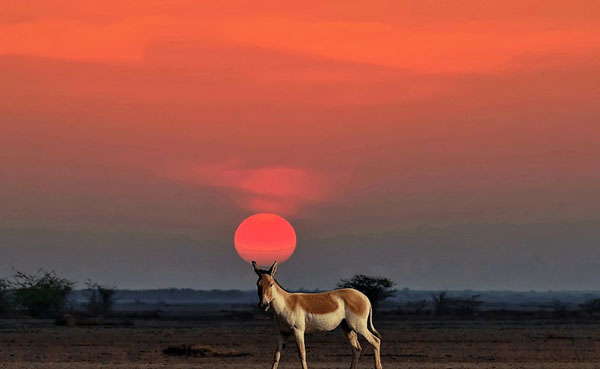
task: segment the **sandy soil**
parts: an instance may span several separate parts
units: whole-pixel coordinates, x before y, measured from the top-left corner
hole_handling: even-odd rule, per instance
[[[109,326],[77,327],[54,326],[52,321],[38,320],[0,320],[0,368],[145,368],[269,368],[276,341],[273,323],[265,317],[246,321],[227,321],[223,319],[190,322],[138,320],[130,327]],[[600,368],[600,322],[517,321],[403,321],[388,319],[374,322],[383,336],[382,359],[385,368],[445,369],[496,368],[540,368]],[[350,350],[340,332],[336,331],[331,333],[308,335],[306,341],[310,368],[348,368],[350,363]],[[169,356],[162,353],[166,347],[188,344],[207,346],[224,357],[203,357]],[[280,368],[298,368],[297,351],[292,339],[283,355]],[[363,354],[359,368],[373,368],[373,354],[363,339]],[[246,356],[228,357],[232,354],[241,354]]]

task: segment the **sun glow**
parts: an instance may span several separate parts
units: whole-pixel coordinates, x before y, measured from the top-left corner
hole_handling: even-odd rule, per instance
[[[294,230],[290,223],[282,217],[278,215],[270,213],[259,213],[246,218],[238,227],[234,236],[234,242],[236,250],[242,259],[248,262],[255,261],[260,265],[270,265],[275,261],[282,262],[286,260],[293,254],[296,244],[296,235]]]

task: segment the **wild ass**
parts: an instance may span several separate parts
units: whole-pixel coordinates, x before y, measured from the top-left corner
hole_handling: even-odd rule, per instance
[[[351,369],[356,369],[362,348],[358,340],[357,333],[363,336],[374,348],[375,369],[381,369],[380,352],[381,337],[374,327],[372,321],[372,308],[369,299],[362,293],[354,289],[341,289],[318,293],[291,293],[284,289],[274,278],[277,268],[276,261],[268,271],[257,268],[256,262],[252,261],[253,268],[259,278],[257,282],[259,302],[259,307],[265,311],[272,309],[276,325],[279,332],[279,341],[274,357],[272,369],[277,369],[281,354],[289,337],[294,334],[303,369],[307,369],[306,354],[304,340],[304,333],[330,331],[341,325],[343,332],[351,347],[353,355]],[[368,330],[368,323],[372,331]]]

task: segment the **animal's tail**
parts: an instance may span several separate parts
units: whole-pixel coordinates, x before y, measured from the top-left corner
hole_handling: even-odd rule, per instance
[[[373,312],[372,307],[370,307],[369,318],[370,328],[373,333],[381,340],[382,338],[380,334],[375,328],[373,324],[372,318],[373,314]]]

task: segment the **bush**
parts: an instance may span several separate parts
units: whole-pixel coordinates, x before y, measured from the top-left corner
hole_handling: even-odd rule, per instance
[[[432,296],[432,302],[436,315],[450,315],[454,314],[464,316],[473,315],[484,302],[476,299],[480,296],[478,295],[474,295],[468,298],[452,298],[447,296],[447,292],[444,291]]]
[[[14,277],[14,300],[15,304],[24,308],[32,316],[52,315],[55,316],[61,314],[68,295],[71,291],[74,283],[68,279],[57,277],[54,271],[48,272],[39,269],[38,274],[27,274],[23,272],[17,271]]]
[[[474,315],[479,309],[479,307],[484,303],[478,299],[480,295],[473,295],[468,298],[462,298],[453,299],[455,307],[454,308],[455,312],[459,315],[468,316]]]
[[[561,301],[562,300],[556,299],[554,300],[553,300],[551,305],[553,314],[558,318],[562,318],[566,316],[569,311],[569,304]]]
[[[91,315],[98,316],[105,316],[109,314],[112,308],[113,304],[113,297],[116,291],[115,288],[111,288],[92,282],[89,279],[86,283],[86,285],[91,292],[91,294],[87,306],[88,311]]]
[[[12,310],[12,306],[11,295],[12,286],[10,282],[4,279],[0,279],[0,316],[8,313]]]
[[[443,291],[445,292],[441,292],[437,295],[432,295],[432,304],[434,308],[436,315],[442,315],[447,313],[449,308],[448,307],[448,298],[446,297],[447,293],[447,292]]]
[[[365,294],[369,299],[374,309],[379,305],[379,303],[387,298],[395,295],[396,290],[392,288],[394,286],[394,282],[386,278],[378,277],[374,277],[363,275],[356,275],[350,279],[342,279],[337,284],[337,288],[354,288]]]
[[[409,312],[419,315],[424,314],[429,304],[429,302],[425,300],[419,300],[417,301],[411,301],[406,303],[405,305],[405,309]]]
[[[588,300],[586,302],[581,305],[581,308],[587,312],[591,314],[598,313],[600,313],[600,298],[596,298]]]

